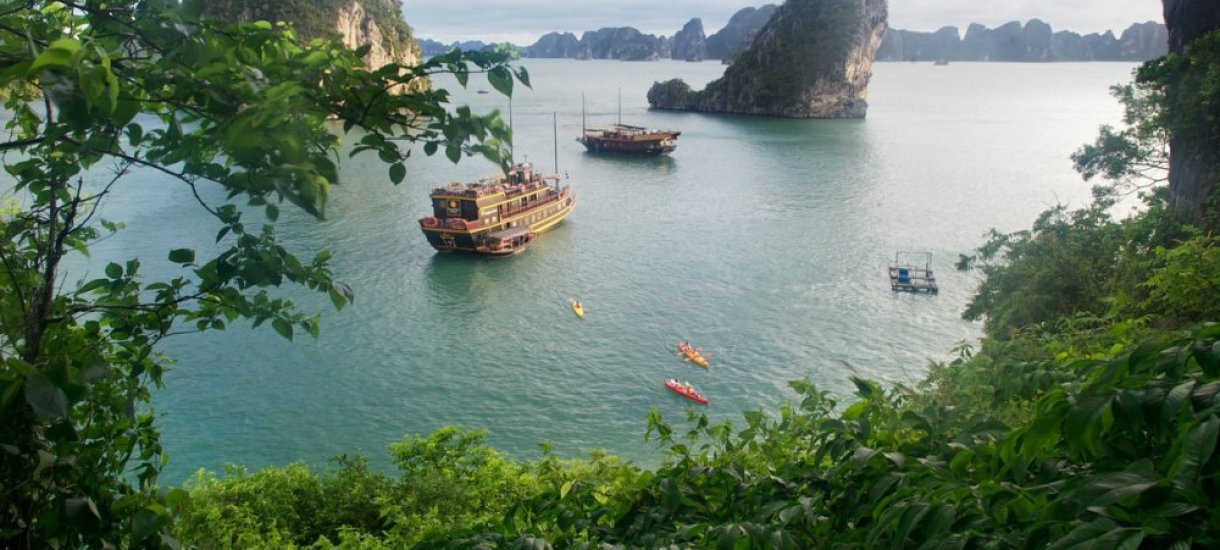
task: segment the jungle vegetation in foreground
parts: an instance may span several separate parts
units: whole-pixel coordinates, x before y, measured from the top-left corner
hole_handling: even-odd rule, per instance
[[[360,61],[368,46],[352,51],[331,40],[300,41],[290,28],[266,23],[229,24],[201,19],[204,0],[79,0],[0,0],[0,98],[3,102],[4,209],[0,216],[0,548],[174,546],[169,529],[187,501],[183,490],[159,491],[155,480],[165,461],[148,396],[161,383],[165,360],[155,352],[162,338],[185,331],[223,330],[242,320],[269,327],[286,338],[318,332],[318,321],[272,293],[275,286],[298,285],[328,294],[338,308],[354,296],[328,269],[329,251],[301,259],[277,243],[274,224],[285,201],[321,218],[330,188],[339,183],[336,157],[340,138],[326,120],[340,119],[344,136],[358,140],[352,154],[377,154],[394,184],[406,178],[405,160],[416,144],[428,155],[442,150],[453,162],[472,154],[505,163],[509,131],[494,112],[482,117],[463,107],[448,109],[448,92],[411,85],[439,72],[453,73],[463,85],[471,73],[485,73],[495,89],[510,94],[515,81],[529,85],[526,71],[509,67],[505,54],[452,52],[413,67],[363,67]],[[137,169],[158,172],[214,220],[215,256],[183,247],[148,252],[179,271],[166,281],[146,277],[139,258],[108,264],[89,281],[63,271],[64,259],[88,253],[90,244],[121,229],[103,217],[108,195],[132,193],[123,179]],[[228,199],[208,202],[198,190],[203,186],[221,186]]]
[[[927,378],[915,387],[886,387],[855,378],[856,396],[843,406],[808,382],[791,383],[799,399],[778,411],[746,411],[743,424],[714,424],[692,411],[684,423],[672,424],[653,412],[647,434],[667,449],[667,460],[651,471],[597,453],[583,460],[512,461],[486,444],[483,433],[448,427],[426,437],[409,436],[389,447],[398,470],[391,474],[371,472],[361,459],[339,459],[326,471],[314,472],[300,464],[249,473],[235,468],[221,478],[202,473],[190,482],[175,534],[208,547],[305,546],[355,548],[595,548],[608,547],[825,548],[1210,548],[1220,544],[1220,323],[1220,252],[1215,201],[1201,223],[1187,225],[1175,217],[1165,179],[1168,136],[1184,124],[1211,124],[1209,140],[1220,135],[1216,121],[1182,116],[1220,103],[1220,31],[1201,39],[1189,55],[1171,55],[1139,68],[1134,84],[1114,88],[1128,115],[1124,128],[1103,128],[1097,140],[1072,156],[1086,179],[1103,178],[1091,206],[1074,211],[1059,206],[1043,213],[1029,230],[993,236],[960,266],[981,270],[984,282],[964,315],[985,320],[987,336],[978,352],[963,343],[952,361],[931,365]],[[1140,193],[1145,208],[1125,220],[1113,217],[1115,201],[1122,193]],[[1190,95],[1171,91],[1184,81],[1195,87]]]
[[[72,547],[527,547],[918,548],[923,547],[1180,548],[1220,546],[1220,331],[1215,297],[1220,278],[1215,197],[1195,206],[1156,184],[1143,190],[1146,210],[1122,221],[1109,214],[1117,184],[1099,189],[1094,205],[1080,210],[1051,209],[1027,231],[995,236],[963,264],[981,269],[985,281],[966,315],[987,318],[987,337],[978,352],[965,345],[914,388],[856,379],[857,398],[842,406],[807,382],[793,382],[798,401],[777,411],[746,411],[742,425],[714,424],[692,412],[681,427],[653,414],[646,431],[669,452],[663,465],[648,471],[607,456],[518,462],[487,446],[482,434],[450,428],[390,445],[397,472],[373,472],[361,458],[344,458],[322,473],[298,465],[196,478],[184,489],[158,488],[155,478],[164,460],[147,400],[164,367],[154,345],[177,330],[220,330],[244,318],[288,336],[317,332],[317,321],[271,293],[288,282],[326,292],[341,306],[353,296],[327,269],[328,252],[304,262],[275,243],[274,222],[283,199],[321,217],[329,187],[338,182],[332,155],[338,138],[323,127],[332,114],[363,133],[358,150],[378,153],[395,183],[406,177],[402,160],[413,143],[456,160],[469,153],[498,160],[507,132],[497,119],[446,108],[444,90],[390,94],[386,91],[435,71],[481,72],[503,93],[528,77],[493,54],[449,54],[411,68],[361,68],[357,55],[324,41],[301,44],[287,27],[199,23],[200,2],[118,0],[107,4],[33,1],[0,4],[0,90],[10,113],[1,147],[17,200],[0,220],[0,484],[0,547]],[[101,220],[98,204],[131,169],[159,170],[183,186],[222,185],[233,204],[198,204],[216,217],[221,254],[207,259],[186,248],[163,251],[183,272],[172,280],[146,281],[137,260],[106,266],[103,277],[77,283],[60,277],[59,262],[118,228]],[[1220,34],[1213,32],[1183,51],[1141,67],[1134,84],[1119,94],[1132,117],[1076,154],[1083,174],[1124,181],[1163,160],[1164,143],[1186,133],[1197,143],[1220,143]],[[269,223],[246,226],[249,207],[262,209]]]

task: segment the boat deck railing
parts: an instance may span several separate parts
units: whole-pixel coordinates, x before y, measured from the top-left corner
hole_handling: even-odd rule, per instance
[[[545,200],[533,203],[529,205],[506,211],[500,214],[501,219],[510,217],[529,211],[535,210],[553,203],[559,202],[565,195],[566,187]]]

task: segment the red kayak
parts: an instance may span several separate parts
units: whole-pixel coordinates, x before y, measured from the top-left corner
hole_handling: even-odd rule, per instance
[[[683,385],[675,380],[665,380],[665,386],[676,393],[696,402],[704,405],[708,405],[708,400],[693,389],[689,390]]]

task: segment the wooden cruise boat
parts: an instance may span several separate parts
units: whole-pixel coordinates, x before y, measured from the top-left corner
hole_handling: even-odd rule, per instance
[[[576,140],[583,144],[589,152],[649,156],[660,156],[667,155],[675,150],[677,145],[676,140],[681,132],[675,131],[646,129],[641,127],[619,124],[602,127],[588,127],[583,130],[583,135]]]
[[[453,183],[434,189],[431,194],[433,214],[420,219],[420,226],[429,243],[438,251],[461,251],[497,256],[511,255],[522,251],[538,235],[564,220],[574,207],[576,202],[569,185],[560,185],[558,174],[542,175],[530,163],[517,163],[509,172],[486,177],[475,183]]]
[[[582,135],[575,140],[584,145],[589,152],[645,156],[660,156],[667,155],[676,149],[679,131],[649,129],[642,127],[621,124],[621,91],[620,89],[618,119],[617,124],[602,126],[589,126],[585,124],[584,99],[582,94]]]

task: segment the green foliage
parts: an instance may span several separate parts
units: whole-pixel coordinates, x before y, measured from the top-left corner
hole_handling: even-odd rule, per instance
[[[1159,126],[1170,129],[1174,134],[1200,140],[1202,144],[1213,152],[1220,148],[1220,30],[1213,30],[1193,40],[1185,54],[1172,54],[1146,63],[1137,70],[1136,76],[1137,84],[1149,90],[1161,99],[1160,111],[1149,121]]]
[[[1162,123],[1164,92],[1154,86],[1137,80],[1134,84],[1118,85],[1111,88],[1112,94],[1124,107],[1123,127],[1119,130],[1109,125],[1102,125],[1094,143],[1083,146],[1071,155],[1076,169],[1086,181],[1100,177],[1122,190],[1136,190],[1147,189],[1167,181],[1169,164],[1169,130]]]
[[[1119,222],[1110,214],[1115,200],[1104,188],[1096,188],[1095,200],[1088,208],[1070,211],[1061,205],[1044,211],[1030,229],[1007,234],[992,231],[989,240],[971,256],[962,256],[958,269],[977,269],[985,278],[962,316],[973,321],[986,317],[986,331],[991,338],[1006,339],[1036,324],[1043,330],[1072,315],[1109,316],[1131,311],[1125,304],[1147,293],[1140,285],[1156,262],[1153,252],[1159,246],[1168,246],[1184,233],[1168,213],[1163,191],[1146,196],[1147,211]]]
[[[1159,247],[1156,252],[1158,266],[1143,285],[1150,291],[1143,308],[1149,311],[1160,311],[1174,319],[1187,321],[1208,318],[1220,318],[1220,271],[1220,248],[1214,238],[1197,236],[1172,248]]]
[[[397,478],[370,472],[364,459],[340,459],[337,467],[315,475],[300,463],[283,468],[270,468],[251,474],[232,467],[222,479],[201,472],[185,487],[190,493],[174,531],[180,539],[207,547],[228,548],[289,545],[354,548],[407,547],[467,530],[481,531],[507,517],[530,513],[518,505],[549,491],[566,496],[582,487],[596,488],[589,493],[589,502],[615,500],[641,473],[599,453],[586,460],[561,461],[548,452],[540,461],[514,463],[486,444],[486,433],[446,427],[426,437],[409,436],[389,447],[398,471]]]
[[[186,486],[190,492],[190,498],[182,507],[175,530],[178,536],[206,547],[221,548],[276,547],[313,544],[321,538],[337,538],[343,529],[377,533],[384,527],[379,503],[373,496],[387,497],[392,481],[381,475],[369,472],[366,461],[359,459],[337,459],[337,468],[328,471],[322,476],[317,476],[301,463],[281,468],[268,468],[252,474],[238,468],[229,468],[223,480],[200,471]]]
[[[1220,328],[1211,325],[1175,342],[1155,342],[1104,361],[1062,361],[1003,366],[996,397],[1030,401],[1032,416],[1021,426],[1008,426],[992,418],[914,403],[905,389],[886,391],[873,383],[857,379],[859,401],[836,415],[827,396],[805,383],[795,384],[804,402],[776,414],[747,413],[745,430],[710,423],[697,415],[688,438],[673,438],[673,429],[656,417],[650,424],[668,446],[672,459],[646,479],[627,505],[585,508],[576,517],[608,526],[590,538],[586,532],[556,526],[544,515],[524,529],[516,519],[485,539],[517,544],[533,538],[561,548],[590,541],[630,546],[727,547],[1036,547],[1084,541],[1095,548],[1113,548],[1121,541],[1145,540],[1157,548],[1179,544],[1208,546],[1217,542],[1215,487],[1220,461],[1216,453],[1220,384]],[[552,491],[529,504],[537,510],[562,499]]]
[[[171,543],[166,529],[185,494],[153,489],[164,460],[149,400],[150,390],[161,383],[167,360],[154,352],[160,340],[179,331],[224,329],[240,319],[270,326],[283,337],[318,333],[318,321],[272,293],[286,283],[328,293],[338,308],[351,301],[353,292],[330,272],[328,250],[302,260],[278,244],[273,224],[284,200],[322,218],[330,188],[339,183],[336,155],[341,137],[328,129],[327,118],[340,118],[346,135],[359,136],[353,155],[369,151],[386,163],[391,182],[406,178],[403,162],[420,143],[428,154],[443,147],[453,160],[478,154],[504,166],[509,132],[496,115],[480,116],[463,107],[448,109],[448,92],[411,86],[435,73],[493,73],[504,89],[503,75],[529,83],[524,69],[510,70],[502,53],[451,53],[413,67],[364,68],[358,54],[326,40],[303,44],[288,27],[259,22],[239,25],[202,20],[203,1],[120,1],[105,3],[7,2],[0,6],[0,95],[4,102],[6,190],[16,199],[0,219],[0,495],[0,547],[137,547]],[[214,220],[218,253],[208,258],[187,247],[148,252],[181,268],[168,280],[146,280],[138,258],[111,263],[94,280],[70,281],[60,269],[66,256],[88,254],[90,244],[120,229],[101,218],[105,196],[126,192],[120,182],[132,170],[153,170],[183,187]],[[197,190],[205,184],[225,188],[228,201],[208,203]],[[265,214],[266,222],[247,219],[251,210]]]

